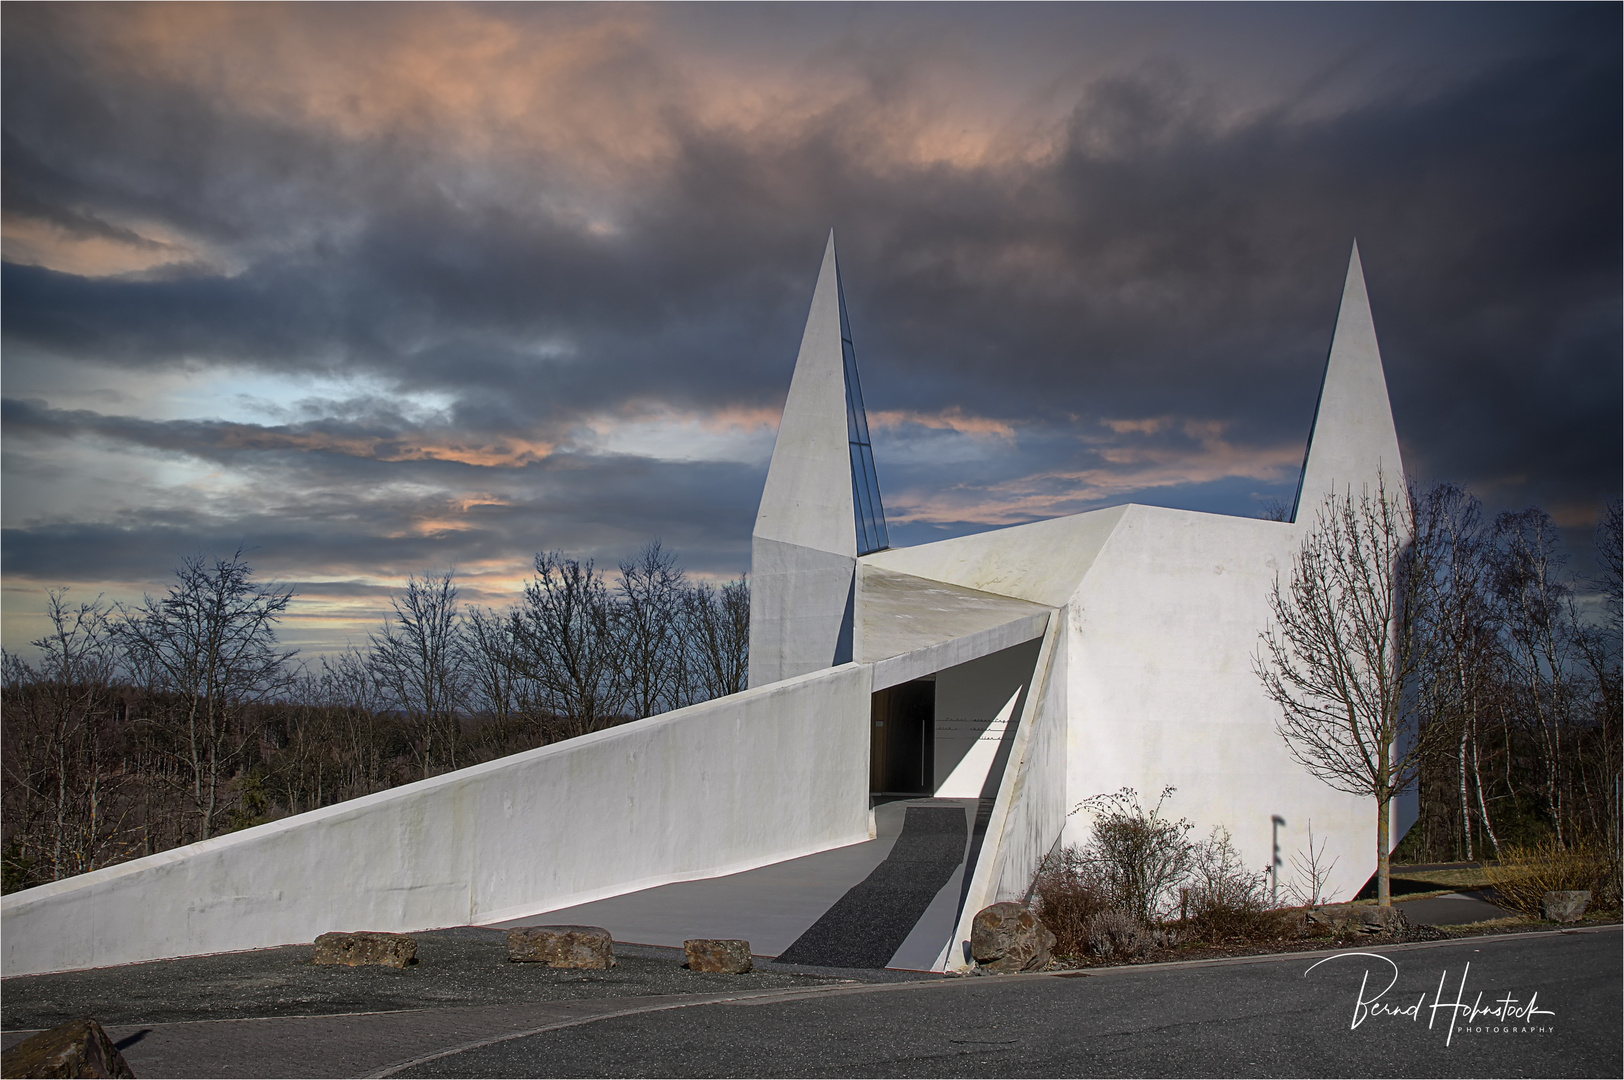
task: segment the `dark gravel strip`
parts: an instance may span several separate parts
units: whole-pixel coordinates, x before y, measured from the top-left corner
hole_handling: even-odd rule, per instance
[[[311,962],[312,945],[304,945],[157,961],[81,971],[6,978],[0,985],[0,1028],[7,1032],[45,1028],[88,1014],[107,1025],[180,1023],[189,1021],[348,1014],[459,1007],[536,1004],[656,995],[729,993],[829,985],[852,979],[884,981],[922,978],[918,973],[805,969],[758,960],[755,971],[739,976],[686,971],[683,950],[616,944],[617,967],[604,971],[561,970],[508,962],[505,930],[468,927],[416,933],[419,963],[408,968],[314,966]]]
[[[783,964],[854,969],[885,967],[964,858],[968,833],[962,808],[908,807],[901,832],[888,857],[866,879],[851,889],[777,959]]]

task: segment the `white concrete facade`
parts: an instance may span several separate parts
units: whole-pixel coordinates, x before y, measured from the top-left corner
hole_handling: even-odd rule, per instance
[[[1194,821],[1202,834],[1219,826],[1230,832],[1247,863],[1260,869],[1289,858],[1306,847],[1309,828],[1339,861],[1329,887],[1347,899],[1375,872],[1375,807],[1370,801],[1332,790],[1293,761],[1275,728],[1276,710],[1263,693],[1252,665],[1260,631],[1269,623],[1268,590],[1290,563],[1328,494],[1403,484],[1402,464],[1358,253],[1354,248],[1292,521],[1278,522],[1129,504],[865,557],[861,570],[883,569],[1058,608],[1060,625],[1048,686],[1033,722],[1055,746],[1011,775],[1009,815],[1022,818],[1024,855],[1009,848],[1013,835],[983,850],[987,902],[1024,896],[1037,858],[1053,844],[1085,841],[1089,824],[1086,813],[1067,814],[1089,796],[1132,786],[1149,806],[1166,784],[1178,789],[1167,809]],[[1394,808],[1394,844],[1414,817],[1413,799]]]
[[[940,942],[937,967],[962,967],[970,918],[988,902],[1026,896],[1038,864],[1058,843],[1084,840],[1088,821],[1071,810],[1086,797],[1129,785],[1151,802],[1165,784],[1177,787],[1171,812],[1231,832],[1249,866],[1269,865],[1278,817],[1282,860],[1305,846],[1308,824],[1339,860],[1331,886],[1346,897],[1374,871],[1375,808],[1317,782],[1289,757],[1251,665],[1276,573],[1284,573],[1327,493],[1402,481],[1402,466],[1357,250],[1350,263],[1293,521],[1278,522],[1128,505],[911,548],[864,552],[864,536],[885,535],[872,466],[859,476],[859,442],[867,439],[832,235],[827,246],[754,530],[749,691],[3,898],[3,965],[9,975],[299,942],[331,929],[411,930],[513,919],[673,882],[725,875],[867,839],[872,695],[915,679],[935,678],[936,792],[992,803],[952,939]]]
[[[840,285],[833,232],[828,240],[752,535],[752,595],[749,684],[757,686],[851,660],[855,567],[858,554],[848,432],[848,386],[844,360]]]

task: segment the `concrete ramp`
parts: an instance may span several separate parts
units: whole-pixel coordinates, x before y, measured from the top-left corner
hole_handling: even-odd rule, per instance
[[[964,891],[964,874],[978,820],[979,801],[920,798],[883,803],[875,810],[875,839],[722,877],[674,883],[500,923],[504,926],[539,924],[581,924],[605,926],[619,943],[679,947],[688,938],[742,938],[750,941],[753,953],[803,965],[855,968],[938,969],[954,931]]]

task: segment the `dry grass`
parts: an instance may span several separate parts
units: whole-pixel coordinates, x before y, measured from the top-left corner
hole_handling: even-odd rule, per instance
[[[1616,910],[1619,905],[1619,867],[1617,858],[1601,846],[1581,844],[1564,848],[1557,845],[1553,839],[1537,844],[1503,846],[1499,863],[1485,868],[1489,881],[1502,905],[1530,917],[1540,918],[1543,895],[1549,891],[1588,890],[1592,892],[1592,907],[1596,910]]]
[[[1393,878],[1437,884],[1441,892],[1483,889],[1491,884],[1489,867],[1458,868],[1435,870],[1421,870],[1395,865],[1391,869]],[[1418,894],[1406,894],[1406,899]]]

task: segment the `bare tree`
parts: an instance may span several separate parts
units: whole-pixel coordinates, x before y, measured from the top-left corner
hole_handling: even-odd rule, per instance
[[[170,700],[169,727],[173,753],[181,766],[202,839],[214,834],[226,782],[230,780],[252,734],[242,732],[237,722],[242,707],[280,691],[290,679],[287,663],[294,651],[277,648],[275,629],[294,594],[284,586],[252,582],[252,569],[240,549],[228,559],[187,558],[175,572],[177,581],[161,600],[147,596],[135,609],[125,610],[116,631],[130,658],[130,668],[144,676],[154,700]]]
[[[613,606],[607,587],[590,561],[584,563],[555,552],[535,556],[536,576],[526,585],[524,601],[514,617],[513,631],[520,647],[516,659],[521,674],[535,686],[547,709],[562,721],[564,737],[587,733],[608,725],[625,704],[625,682],[620,678]]]
[[[463,643],[470,693],[477,709],[495,725],[500,742],[519,718],[526,713],[525,703],[534,695],[528,694],[519,660],[513,618],[490,609],[477,607],[468,608],[465,619]]]
[[[1376,491],[1328,496],[1294,560],[1286,587],[1277,579],[1269,598],[1274,624],[1260,634],[1261,645],[1253,666],[1268,696],[1282,711],[1277,726],[1293,757],[1318,779],[1339,790],[1371,798],[1377,810],[1378,904],[1390,905],[1391,802],[1414,783],[1442,728],[1420,726],[1415,685],[1425,653],[1433,539],[1419,534],[1414,500],[1406,489],[1390,492],[1379,473]]]
[[[619,653],[629,707],[636,717],[651,716],[686,703],[684,689],[686,673],[679,627],[686,582],[675,555],[664,550],[657,538],[644,547],[634,559],[621,562],[619,569],[616,627]]]
[[[460,620],[453,570],[410,577],[405,591],[392,597],[393,617],[386,620],[380,632],[371,636],[371,665],[378,685],[390,704],[412,720],[418,734],[420,763],[423,777],[429,777],[441,759],[455,770],[460,741],[460,714],[465,690]]]
[[[8,821],[8,833],[19,840],[17,855],[31,863],[40,878],[54,880],[118,861],[130,845],[114,797],[122,778],[114,767],[118,746],[110,731],[115,667],[108,606],[100,599],[70,605],[64,588],[49,591],[46,612],[52,630],[30,643],[41,653],[38,670],[9,653],[5,657],[5,755],[8,813],[21,820]]]
[[[381,786],[384,749],[381,743],[378,718],[379,698],[376,679],[367,654],[352,646],[333,656],[323,657],[319,688],[323,703],[335,712],[339,721],[340,755],[345,762],[349,773],[346,785],[350,798],[371,793]]]
[[[1500,514],[1494,526],[1501,543],[1494,585],[1506,631],[1506,657],[1512,670],[1519,713],[1532,730],[1540,749],[1541,787],[1558,846],[1566,844],[1569,784],[1566,742],[1570,735],[1574,697],[1572,676],[1577,654],[1571,608],[1572,590],[1564,572],[1565,559],[1555,524],[1543,510],[1533,508]]]
[[[687,590],[684,596],[683,643],[688,656],[688,668],[696,694],[702,692],[705,699],[736,693],[746,688],[748,671],[749,614],[750,603],[748,581],[741,580],[724,584],[719,590],[702,582]]]
[[[1296,873],[1296,879],[1287,886],[1287,894],[1296,903],[1302,906],[1315,906],[1330,903],[1335,895],[1326,891],[1326,885],[1339,859],[1335,857],[1327,859],[1326,849],[1327,841],[1323,839],[1316,845],[1310,819],[1308,823],[1308,836],[1307,847],[1291,857],[1291,864]]]
[[[1497,853],[1499,844],[1481,775],[1481,730],[1497,688],[1501,663],[1500,624],[1493,594],[1493,539],[1482,519],[1479,501],[1454,484],[1437,484],[1421,498],[1418,513],[1424,522],[1421,532],[1433,544],[1424,633],[1433,646],[1420,656],[1420,695],[1429,723],[1448,725],[1453,733],[1461,835],[1466,860],[1475,858],[1473,812]]]
[[[1584,727],[1574,745],[1574,766],[1583,798],[1583,826],[1616,854],[1620,847],[1620,821],[1624,782],[1620,759],[1624,759],[1624,680],[1621,676],[1621,603],[1624,599],[1621,540],[1620,502],[1615,499],[1604,510],[1595,532],[1599,574],[1589,582],[1603,608],[1599,624],[1580,621],[1578,604],[1570,604],[1570,632],[1582,663],[1576,673],[1583,681]]]

